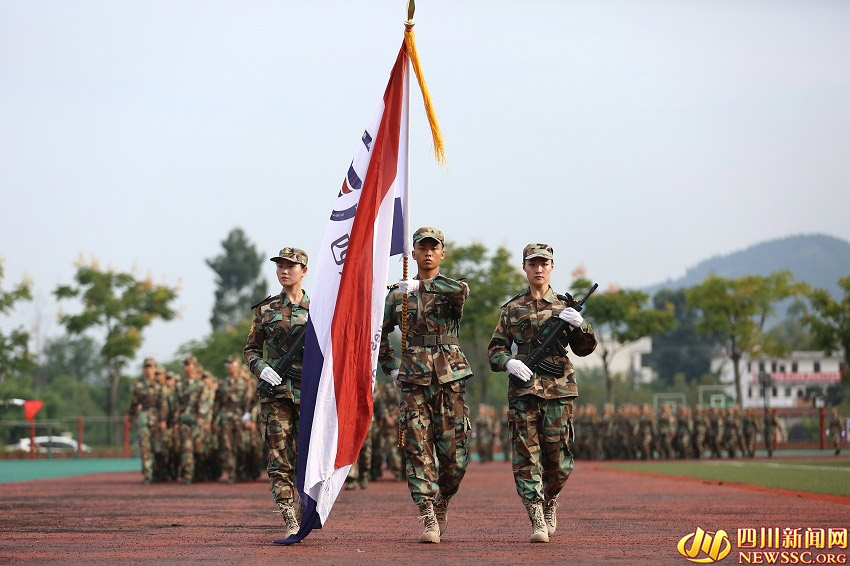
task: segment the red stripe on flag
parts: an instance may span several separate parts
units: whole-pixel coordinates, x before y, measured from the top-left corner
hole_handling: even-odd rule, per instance
[[[369,429],[372,415],[372,357],[371,314],[373,286],[373,248],[375,223],[380,206],[396,178],[397,173],[404,78],[404,46],[402,45],[384,94],[384,110],[352,227],[342,274],[331,333],[334,365],[333,369],[338,421],[338,445],[335,463],[335,469],[351,464],[356,460]]]

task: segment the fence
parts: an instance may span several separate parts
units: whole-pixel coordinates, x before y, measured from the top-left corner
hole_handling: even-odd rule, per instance
[[[0,457],[7,458],[130,457],[134,434],[132,430],[130,417],[126,416],[110,417],[106,416],[88,417],[79,416],[53,419],[32,421],[20,420],[0,420]],[[36,437],[54,437],[52,441]]]

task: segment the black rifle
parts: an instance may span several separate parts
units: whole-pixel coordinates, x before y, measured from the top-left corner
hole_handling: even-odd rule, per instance
[[[534,372],[539,368],[546,373],[554,375],[563,375],[563,368],[545,360],[553,346],[560,349],[564,355],[566,352],[560,342],[563,333],[571,327],[567,322],[556,316],[551,316],[542,326],[531,340],[532,350],[524,361],[525,365]],[[574,300],[571,296],[558,296],[567,300],[568,306],[580,312],[585,302],[597,288],[599,284],[595,283],[581,301]]]
[[[301,373],[291,367],[298,357],[303,353],[303,348],[306,335],[305,325],[293,325],[284,338],[283,342],[290,345],[284,351],[282,356],[278,362],[273,368],[276,373],[283,379],[301,379]],[[275,387],[260,378],[257,390],[258,395],[262,394],[267,397],[273,397]]]

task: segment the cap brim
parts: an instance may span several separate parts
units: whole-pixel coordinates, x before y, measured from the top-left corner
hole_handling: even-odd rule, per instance
[[[443,244],[443,242],[437,238],[433,236],[424,236],[417,239],[412,242],[415,244],[422,241],[427,240],[432,240],[440,244]]]
[[[526,260],[536,258],[541,258],[553,260],[553,258],[551,255],[540,253],[534,253],[525,257],[524,260]]]

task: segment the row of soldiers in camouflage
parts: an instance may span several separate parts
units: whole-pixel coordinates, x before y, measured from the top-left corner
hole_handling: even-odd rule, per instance
[[[142,378],[133,384],[129,415],[135,422],[138,437],[144,482],[148,484],[155,481],[181,480],[186,483],[216,480],[223,476],[230,482],[256,480],[262,471],[263,446],[259,420],[259,409],[254,392],[256,381],[237,357],[229,356],[225,364],[226,378],[219,380],[197,362],[193,355],[184,360],[183,375],[158,367],[154,358],[145,358]]]
[[[471,426],[465,392],[472,370],[458,343],[459,326],[469,289],[466,283],[440,275],[439,266],[445,256],[443,232],[426,226],[414,232],[412,256],[418,267],[416,276],[391,287],[386,297],[378,362],[386,375],[390,375],[402,394],[397,416],[390,409],[378,406],[374,429],[391,430],[397,422],[404,458],[404,475],[425,527],[418,541],[437,544],[447,528],[449,502],[457,492],[469,461],[468,436]],[[570,296],[556,294],[548,284],[554,264],[552,248],[545,244],[529,244],[523,251],[523,267],[530,286],[505,304],[487,352],[492,370],[509,372],[508,407],[512,446],[512,463],[517,491],[528,511],[532,526],[531,542],[547,542],[556,529],[557,498],[574,466],[569,444],[573,437],[572,406],[578,390],[567,348],[580,357],[590,354],[597,345],[591,325],[580,316]],[[295,482],[302,361],[300,333],[306,324],[310,301],[300,284],[307,272],[307,255],[302,249],[287,247],[272,259],[283,292],[268,297],[253,306],[253,319],[243,356],[251,372],[269,387],[259,394],[265,441],[269,452],[267,470],[273,499],[283,515],[287,536],[275,544],[290,544],[301,529],[295,505]],[[529,368],[524,362],[531,351],[532,339],[543,325],[555,318],[565,321],[565,329],[539,368]],[[369,447],[349,476],[348,486],[363,485]],[[406,334],[400,355],[395,357],[388,335],[404,323]]]
[[[754,457],[757,438],[761,434],[769,457],[773,454],[777,437],[782,435],[781,425],[776,416],[776,410],[772,409],[762,418],[761,413],[751,408],[743,412],[736,406],[729,408],[713,408],[678,406],[675,414],[668,405],[663,405],[657,413],[649,405],[639,406],[627,404],[616,410],[613,405],[605,405],[601,416],[594,405],[578,406],[575,417],[576,439],[573,449],[577,456],[583,459],[653,459],[721,457],[725,454],[732,458],[737,456]]]

